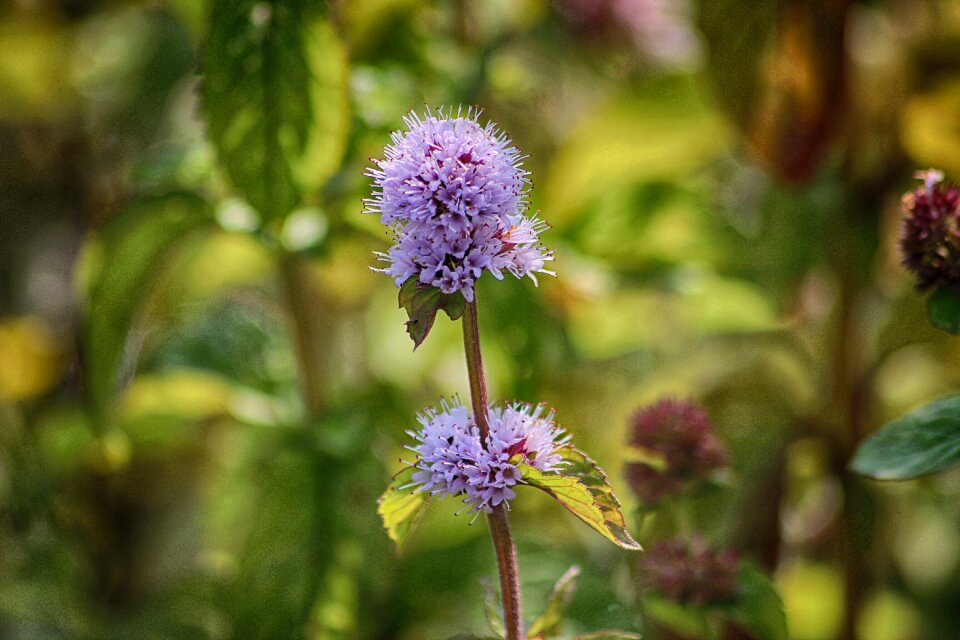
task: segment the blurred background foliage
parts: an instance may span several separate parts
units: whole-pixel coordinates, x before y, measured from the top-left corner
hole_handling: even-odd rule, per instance
[[[390,279],[367,269],[390,238],[375,218],[360,214],[370,183],[361,175],[406,112],[428,105],[480,105],[529,156],[533,205],[553,226],[544,241],[557,252],[557,279],[479,284],[480,315],[493,398],[551,402],[562,425],[603,465],[631,513],[638,507],[621,475],[627,421],[636,408],[665,394],[696,399],[706,406],[733,459],[727,485],[689,506],[693,526],[712,543],[733,547],[775,577],[795,640],[941,640],[960,637],[960,475],[956,472],[893,485],[857,479],[845,470],[855,444],[883,423],[960,385],[960,343],[930,328],[896,254],[898,203],[914,169],[934,165],[960,177],[960,3],[950,0],[450,0],[424,3],[411,0],[14,0],[0,5],[0,474],[0,638],[18,639],[434,638],[484,629],[480,578],[496,572],[485,528],[450,517],[457,504],[435,504],[402,557],[396,556],[375,515],[375,499],[397,468],[415,412],[443,395],[468,395],[458,327],[443,317],[414,357]],[[571,633],[606,627],[643,630],[634,558],[606,543],[541,496],[522,491],[513,514],[528,614],[540,609],[553,582],[574,562],[583,569],[566,625]],[[631,516],[641,544],[653,535],[638,513]]]

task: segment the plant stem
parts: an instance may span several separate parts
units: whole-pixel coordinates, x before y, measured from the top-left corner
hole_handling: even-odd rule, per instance
[[[294,352],[296,356],[301,388],[308,414],[311,419],[316,418],[322,411],[326,403],[327,363],[326,342],[324,337],[329,331],[324,318],[325,309],[309,271],[309,264],[297,256],[286,254],[279,258],[278,269],[286,300]]]
[[[522,640],[524,636],[517,556],[510,529],[505,505],[500,503],[487,518],[498,566],[506,632],[506,640]],[[472,409],[481,435],[481,441],[485,447],[489,428],[487,412],[489,405],[481,354],[476,302],[467,302],[462,320],[465,352],[468,372]]]

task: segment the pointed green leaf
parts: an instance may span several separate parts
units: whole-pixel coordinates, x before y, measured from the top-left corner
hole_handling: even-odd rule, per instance
[[[781,599],[772,581],[755,567],[745,563],[737,578],[737,596],[731,603],[716,606],[722,613],[749,631],[759,640],[787,640],[788,636],[786,617]]]
[[[558,472],[546,474],[527,464],[519,465],[524,480],[530,485],[545,491],[580,519],[617,545],[629,550],[641,550],[640,545],[634,541],[626,530],[625,521],[618,502],[606,480],[606,476],[593,461],[573,447],[566,446],[558,450],[562,457],[571,463]]]
[[[416,470],[412,467],[406,467],[395,475],[390,485],[378,501],[378,512],[390,539],[394,541],[399,551],[402,549],[409,535],[417,523],[429,496],[426,492],[411,489],[413,475]]]
[[[555,584],[548,598],[547,605],[543,612],[535,619],[527,633],[528,640],[545,640],[558,637],[563,617],[570,603],[580,571],[579,567],[575,565],[566,571]]]
[[[455,320],[461,317],[465,308],[465,300],[460,292],[453,294],[444,294],[437,288],[420,284],[416,278],[408,278],[400,288],[398,296],[399,306],[405,309],[409,319],[406,324],[407,331],[413,340],[415,349],[422,344],[432,327],[438,310],[444,310],[451,320]]]
[[[626,523],[619,501],[608,482],[605,472],[588,456],[574,447],[567,445],[557,451],[568,464],[561,472],[565,475],[576,477],[590,491],[595,503],[603,513],[605,527],[613,537],[614,542],[622,547],[633,550],[641,550],[640,546],[630,535],[626,527]]]
[[[931,294],[927,301],[927,308],[930,325],[954,335],[960,334],[960,289],[949,287],[940,287]]]
[[[324,17],[326,3],[306,0],[215,0],[211,10],[204,56],[203,109],[209,125],[209,134],[233,186],[267,221],[283,217],[304,203],[338,167],[349,130],[346,54],[333,29]]]
[[[102,251],[92,268],[84,330],[86,388],[92,412],[97,420],[105,419],[119,382],[121,366],[130,328],[147,295],[163,272],[162,263],[177,249],[182,248],[195,232],[215,230],[215,226],[209,204],[197,195],[184,192],[141,199],[134,202],[110,220],[100,233]]]
[[[488,625],[498,638],[505,638],[506,634],[502,615],[497,596],[489,580],[485,579],[481,579],[481,586],[484,592],[484,611]]]
[[[884,427],[861,444],[850,464],[853,471],[880,480],[899,480],[912,478],[925,474],[945,470],[960,465],[960,395],[945,396],[911,412]]]

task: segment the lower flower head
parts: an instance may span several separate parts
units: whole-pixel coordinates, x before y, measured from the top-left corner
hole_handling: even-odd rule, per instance
[[[708,604],[720,602],[734,598],[736,591],[736,578],[738,567],[738,556],[731,550],[715,550],[710,548],[705,541],[698,537],[688,541],[677,539],[661,541],[649,548],[643,559],[643,582],[646,588],[659,593],[669,599],[682,604]]]
[[[628,435],[628,444],[644,459],[626,464],[627,480],[637,496],[646,502],[655,502],[665,495],[677,493],[726,463],[727,457],[725,449],[712,432],[711,424],[704,410],[694,403],[665,399],[637,412],[632,418]]]
[[[394,133],[383,160],[373,160],[375,166],[365,173],[374,179],[373,197],[366,201],[367,213],[375,213],[393,232],[397,242],[385,253],[376,254],[386,266],[378,270],[394,277],[397,288],[410,278],[448,294],[461,292],[467,301],[473,301],[474,283],[486,271],[501,280],[505,271],[517,277],[529,276],[536,282],[535,273],[550,273],[543,266],[554,257],[539,244],[539,234],[548,227],[541,219],[524,215],[528,177],[520,165],[520,151],[491,124],[480,126],[477,111],[451,117],[441,111],[434,115],[428,111],[426,119],[412,113],[405,120],[408,131]]]
[[[904,195],[903,200],[904,217],[901,228],[901,244],[904,265],[916,274],[917,280],[917,289],[922,291],[941,286],[960,287],[960,189],[955,185],[944,185],[942,172],[931,170],[918,172],[916,177],[924,181],[924,185]]]
[[[462,496],[470,511],[490,513],[493,508],[515,497],[514,487],[523,481],[519,464],[525,463],[543,472],[557,471],[564,463],[556,450],[570,440],[555,423],[552,410],[544,416],[545,406],[516,403],[502,407],[491,407],[488,413],[489,433],[483,442],[474,418],[458,401],[450,403],[442,402],[440,410],[426,409],[418,418],[422,428],[408,433],[419,443],[408,448],[417,454],[413,481],[422,490],[437,496],[453,495]]]

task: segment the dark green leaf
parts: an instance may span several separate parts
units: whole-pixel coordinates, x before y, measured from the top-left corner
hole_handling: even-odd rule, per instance
[[[507,634],[504,626],[502,613],[498,602],[497,595],[488,579],[485,578],[481,580],[481,585],[484,592],[484,611],[488,625],[498,638],[504,638]]]
[[[960,289],[947,287],[940,287],[934,291],[927,301],[927,307],[929,320],[932,326],[954,335],[960,334]]]
[[[545,474],[527,464],[521,464],[520,468],[524,479],[530,485],[545,491],[580,519],[617,545],[629,550],[641,550],[640,546],[628,533],[619,503],[607,481],[605,473],[587,456],[571,446],[559,448],[558,452],[569,464],[558,473]]]
[[[444,310],[451,320],[459,319],[463,314],[465,307],[465,300],[460,292],[453,294],[444,294],[438,289],[434,287],[421,285],[416,278],[408,278],[401,287],[398,296],[399,306],[405,309],[409,319],[406,324],[407,331],[413,340],[415,350],[425,339],[434,323],[438,310]]]
[[[102,255],[91,280],[84,334],[86,365],[86,387],[94,416],[99,420],[106,416],[119,380],[118,373],[131,324],[161,271],[161,264],[170,252],[183,246],[188,236],[195,232],[215,229],[209,205],[202,199],[189,193],[178,193],[136,201],[112,219],[102,231]]]
[[[390,485],[378,501],[378,513],[389,536],[394,542],[400,551],[417,522],[428,499],[428,493],[412,489],[412,477],[415,471],[414,467],[406,467],[396,475]]]
[[[851,468],[856,472],[876,479],[895,480],[907,479],[951,468],[960,464],[960,394],[944,397],[911,412],[884,427],[860,445],[851,463]]]
[[[209,124],[209,134],[216,147],[221,161],[235,188],[268,221],[288,215],[320,187],[338,166],[350,125],[347,103],[347,72],[344,49],[322,13],[326,3],[303,0],[215,0],[211,11],[204,61],[203,108]]]
[[[718,608],[728,617],[749,631],[759,640],[788,640],[787,623],[782,602],[771,580],[755,567],[747,564],[743,566],[737,578],[737,594],[735,600],[728,604],[719,605]]]
[[[579,566],[573,566],[565,572],[555,584],[548,598],[547,605],[543,612],[535,619],[527,633],[529,639],[545,640],[559,636],[563,616],[570,603],[580,571]]]

